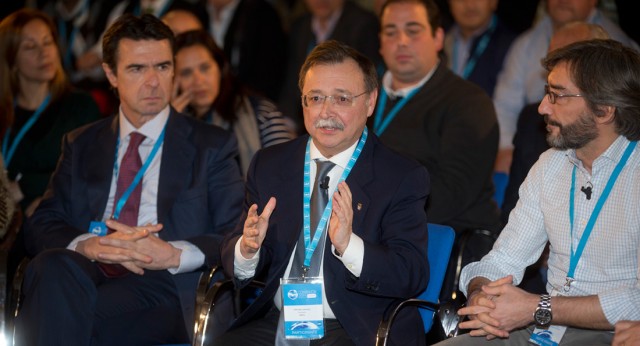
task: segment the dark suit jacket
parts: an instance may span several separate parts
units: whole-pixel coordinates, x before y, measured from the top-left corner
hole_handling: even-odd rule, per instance
[[[392,152],[381,144],[371,132],[361,155],[346,181],[352,193],[354,206],[353,231],[364,240],[364,264],[359,278],[352,275],[330,251],[330,241],[328,236],[324,256],[324,277],[327,299],[336,317],[357,345],[373,345],[377,328],[384,310],[394,298],[407,298],[417,295],[425,288],[429,278],[426,250],[427,246],[426,218],[424,205],[429,189],[429,179],[426,170],[417,163]],[[273,306],[272,302],[302,229],[302,204],[304,156],[308,135],[292,141],[264,149],[257,153],[248,172],[246,209],[257,202],[260,212],[271,196],[277,198],[277,205],[270,219],[269,228],[261,248],[256,277],[266,277],[266,288],[253,304],[236,320],[232,328],[264,315]],[[406,309],[398,318],[393,340],[399,344],[413,345],[424,343],[423,325],[416,309]],[[222,249],[222,259],[226,274],[233,277],[234,247],[242,232],[241,224],[235,233],[226,237]]]
[[[299,71],[307,56],[316,45],[316,39],[311,27],[312,14],[307,14],[293,23],[290,32],[286,72],[282,93],[279,104],[279,108],[284,115],[293,118],[302,126],[302,111],[298,83]],[[328,39],[340,41],[350,46],[369,58],[382,70],[382,59],[379,54],[379,23],[377,18],[373,13],[362,8],[351,0],[347,0],[344,4],[343,11]]]
[[[219,263],[219,246],[224,234],[235,226],[240,215],[243,192],[243,184],[236,158],[237,154],[235,138],[227,132],[178,113],[172,109],[167,123],[160,170],[157,207],[158,221],[165,226],[159,235],[165,241],[185,240],[197,246],[205,255],[205,265],[210,266]],[[65,248],[76,237],[87,232],[90,221],[102,220],[108,197],[114,164],[116,143],[119,127],[118,116],[96,122],[69,133],[63,140],[62,155],[43,200],[27,226],[25,236],[27,249],[32,256],[51,248]],[[199,271],[173,275],[182,305],[187,325],[187,331],[191,331],[196,287]]]

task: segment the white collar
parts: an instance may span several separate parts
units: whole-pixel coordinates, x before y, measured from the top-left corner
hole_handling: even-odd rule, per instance
[[[323,156],[315,145],[315,143],[311,140],[310,151],[310,158],[312,161],[318,159],[326,161],[330,161],[339,166],[343,169],[347,166],[351,157],[357,146],[359,139],[354,143],[350,147],[339,153],[333,156],[329,159]]]
[[[155,117],[147,122],[137,129],[131,124],[122,111],[120,107],[119,116],[119,134],[121,143],[131,132],[137,132],[143,134],[145,137],[150,138],[155,142],[159,137],[168,119],[170,111],[170,107],[166,106],[163,110],[158,113]]]
[[[392,99],[399,97],[405,97],[412,92],[412,91],[421,87],[430,79],[441,62],[438,62],[419,82],[411,86],[396,90],[393,90],[391,86],[393,77],[391,71],[387,70],[384,75],[382,79],[382,86],[388,96]]]

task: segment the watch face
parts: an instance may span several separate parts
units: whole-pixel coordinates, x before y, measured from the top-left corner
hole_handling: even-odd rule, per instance
[[[546,325],[550,323],[552,318],[552,315],[550,310],[546,309],[537,309],[534,316],[535,320],[538,325]]]

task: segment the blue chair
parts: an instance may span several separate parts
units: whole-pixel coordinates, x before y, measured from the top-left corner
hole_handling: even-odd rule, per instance
[[[399,302],[395,308],[388,310],[392,313],[380,323],[377,334],[376,345],[386,345],[390,330],[393,322],[398,312],[406,306],[417,306],[423,321],[425,334],[431,329],[434,318],[434,314],[438,311],[440,307],[438,302],[440,293],[455,237],[455,231],[450,227],[431,223],[427,225],[428,231],[428,257],[430,273],[429,282],[426,290],[417,297]]]
[[[505,194],[509,179],[509,177],[506,173],[502,172],[493,172],[493,182],[495,190],[494,196],[494,200],[495,200],[500,210],[504,201]]]

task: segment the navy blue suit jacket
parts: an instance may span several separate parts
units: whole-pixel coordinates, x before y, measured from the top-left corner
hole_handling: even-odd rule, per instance
[[[235,138],[227,132],[178,113],[172,109],[168,121],[163,145],[159,181],[157,206],[158,222],[164,226],[158,235],[165,241],[186,240],[197,246],[205,255],[205,267],[219,263],[219,247],[225,233],[233,229],[240,215],[243,196],[243,184],[236,158],[237,154]],[[47,249],[64,248],[76,237],[86,233],[91,221],[102,220],[109,193],[114,164],[119,123],[118,116],[102,120],[70,132],[63,140],[61,158],[42,201],[26,228],[25,239],[28,252],[34,256]],[[189,331],[193,330],[195,291],[200,271],[173,275]]]
[[[427,232],[424,206],[429,190],[429,176],[424,167],[389,150],[380,143],[376,136],[370,133],[363,150],[346,181],[353,195],[353,232],[363,239],[365,248],[362,272],[359,278],[350,273],[339,259],[335,258],[330,249],[331,244],[328,236],[323,265],[326,297],[336,317],[357,345],[373,345],[377,327],[387,306],[396,298],[409,298],[418,294],[426,287],[429,277],[427,258]],[[277,200],[277,206],[271,216],[267,233],[261,248],[256,277],[265,277],[266,287],[261,295],[233,324],[232,328],[264,315],[272,306],[272,300],[279,286],[279,279],[283,276],[302,228],[303,173],[305,148],[309,136],[303,136],[292,141],[261,150],[255,156],[248,173],[246,209],[256,202],[260,211],[273,195]],[[396,321],[392,340],[399,344],[415,345],[424,343],[424,333],[421,319],[416,309],[405,309]],[[228,235],[223,243],[222,262],[227,274],[233,277],[234,246],[242,233],[242,223],[234,234]]]

